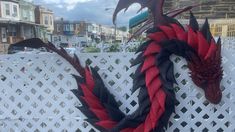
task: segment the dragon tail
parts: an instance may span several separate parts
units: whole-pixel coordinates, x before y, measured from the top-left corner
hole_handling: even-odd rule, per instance
[[[100,76],[96,70],[87,66],[85,67],[82,66],[77,56],[74,53],[74,57],[71,57],[62,47],[58,49],[51,43],[45,43],[41,40],[37,38],[34,38],[26,40],[11,45],[8,50],[10,54],[12,49],[14,49],[14,47],[25,47],[36,48],[36,49],[44,47],[45,48],[49,51],[52,51],[56,53],[62,57],[70,63],[76,70],[80,75],[81,76],[75,75],[73,75],[77,83],[78,87],[79,88],[71,90],[76,97],[81,101],[82,105],[81,107],[77,107],[87,118],[86,120],[94,126],[100,130],[105,131],[112,128],[117,125],[117,123],[121,121],[125,116],[123,112],[119,110],[119,106],[114,97],[108,90]]]

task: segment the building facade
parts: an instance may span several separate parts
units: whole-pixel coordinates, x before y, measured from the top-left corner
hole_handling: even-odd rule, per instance
[[[0,53],[6,53],[7,49],[8,49],[9,45],[29,38],[33,38],[36,37],[40,38],[44,40],[45,36],[45,34],[44,30],[46,30],[44,26],[39,24],[35,24],[35,7],[32,2],[31,2],[24,0],[0,0]]]
[[[233,18],[229,19],[208,19],[210,27],[211,34],[216,37],[235,37],[235,19]],[[185,26],[189,24],[189,20],[187,19],[179,19],[179,22],[183,25]],[[206,19],[200,19],[196,20],[198,21],[200,27],[204,24],[205,20]]]
[[[20,25],[19,27],[18,23],[20,19],[19,6],[19,2],[15,0],[9,0],[5,1],[1,0],[0,3],[0,51],[1,53],[5,51],[6,51],[7,47],[8,49],[9,44],[22,40],[23,38],[20,37],[20,32],[16,32],[20,30]]]
[[[116,30],[116,35],[115,32],[115,28],[95,23],[88,22],[82,21],[67,21],[62,19],[60,20],[55,21],[54,26],[55,31],[54,29],[53,41],[56,45],[60,45],[61,44],[64,46],[84,46],[89,45],[93,43],[101,43],[99,42],[106,43],[111,43],[115,41],[121,42],[125,42],[126,41],[128,37],[128,33],[120,30]]]
[[[192,10],[197,18],[202,19],[208,18],[211,19],[230,18],[235,18],[235,1],[233,0],[196,0],[198,1],[192,0],[165,0],[168,1],[168,4],[164,5],[169,9],[176,9],[185,6],[192,5],[200,3],[205,3],[204,5],[197,7]],[[182,13],[184,14],[180,15],[180,18],[188,18],[190,14],[186,13]]]
[[[20,20],[20,33],[22,37],[23,35],[24,39],[28,39],[33,37],[37,37],[36,33],[36,29],[37,25],[35,23],[35,17],[34,13],[35,7],[31,2],[23,1],[25,0],[20,0],[19,3]]]
[[[199,0],[195,1],[187,0],[166,0],[165,3],[164,7],[164,11],[167,12],[174,9],[181,8],[183,7],[200,3],[207,3],[204,5],[200,6],[193,9],[193,12],[197,19],[198,19],[199,25],[203,24],[205,20],[205,18],[209,18],[209,22],[211,30],[212,35],[218,37],[218,36],[225,37],[235,37],[235,1],[233,0]],[[140,14],[130,19],[129,23],[130,31],[132,31],[132,33],[142,26],[142,21],[148,20],[147,19],[148,15],[142,15]],[[184,25],[188,25],[189,16],[189,12],[185,12],[180,15],[179,15],[177,19]],[[140,23],[137,22],[140,21]]]
[[[1,12],[0,16],[2,19],[15,21],[19,21],[20,19],[19,5],[19,1],[17,0],[1,0],[0,3]]]
[[[227,18],[228,19],[235,18],[235,0],[165,0],[164,7],[164,11],[165,13],[173,10],[178,9],[183,7],[198,4],[203,3],[205,3],[200,6],[193,8],[192,11],[196,17],[196,18],[201,19],[209,18],[210,19],[223,19]],[[190,15],[189,12],[186,12],[181,14],[177,17],[180,19],[188,19]]]
[[[35,14],[34,12],[36,7],[30,2],[22,0],[19,1],[20,13],[20,18],[21,20],[26,22],[35,23]]]
[[[56,20],[54,23],[54,31],[52,41],[55,45],[65,47],[78,47],[81,42],[80,40],[79,42],[79,35],[78,37],[79,27],[79,22],[77,22],[67,21],[62,19],[60,20]]]
[[[38,5],[37,5],[35,9],[35,20],[36,24],[43,25],[45,27],[46,31],[43,32],[46,32],[46,41],[52,41],[52,36],[54,29],[54,15],[53,11],[42,6]]]

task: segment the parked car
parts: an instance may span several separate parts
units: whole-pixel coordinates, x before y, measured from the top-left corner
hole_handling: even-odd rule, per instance
[[[77,50],[76,48],[65,48],[66,52],[72,55],[73,54],[75,54]]]
[[[8,54],[23,53],[30,53],[34,51],[40,52],[44,52],[48,51],[44,48],[35,49],[26,47],[10,47],[8,50]]]
[[[70,45],[67,43],[60,43],[60,46],[63,47],[68,47]]]

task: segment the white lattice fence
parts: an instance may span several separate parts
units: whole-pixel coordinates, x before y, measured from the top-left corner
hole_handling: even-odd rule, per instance
[[[31,132],[46,131],[53,132],[68,131],[74,132],[78,127],[80,131],[89,132],[87,131],[98,131],[85,121],[85,116],[74,107],[81,105],[74,95],[69,90],[75,89],[77,84],[70,74],[76,74],[75,70],[62,58],[55,54],[16,54],[18,55],[4,56],[0,56],[0,132],[8,131]],[[223,55],[224,78],[222,82],[223,94],[222,102],[218,105],[214,105],[210,104],[205,100],[203,92],[193,84],[188,74],[188,70],[184,59],[174,56],[171,58],[175,65],[175,75],[179,85],[175,87],[179,103],[176,108],[176,113],[171,117],[167,131],[171,132],[186,131],[204,132],[211,131],[226,132],[235,131],[235,112],[234,114],[235,102],[234,96],[235,82],[234,78],[235,72],[235,61],[230,53],[226,51]],[[132,75],[136,67],[130,68],[130,61],[135,57],[134,53],[103,53],[101,54],[78,54],[84,64],[87,63],[99,70],[99,72],[108,88],[115,96],[120,105],[120,109],[129,114],[133,112],[138,107],[137,100],[138,91],[131,95],[132,79]]]

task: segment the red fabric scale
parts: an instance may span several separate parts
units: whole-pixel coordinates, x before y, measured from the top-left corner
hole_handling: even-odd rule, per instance
[[[148,34],[148,38],[150,38],[150,39],[155,41],[156,42],[160,42],[167,39],[167,36],[162,32],[154,32],[156,33],[152,33]]]
[[[86,84],[80,84],[80,86],[82,90],[84,95],[83,99],[87,104],[89,107],[89,108],[96,116],[100,121],[95,124],[98,125],[104,128],[109,129],[114,127],[117,123],[118,122],[112,121],[113,120],[109,117],[108,113],[104,107],[99,101],[99,100],[92,92],[93,88],[94,90],[95,83],[91,73],[89,69],[87,67],[85,70],[85,80]]]
[[[171,24],[171,26],[174,30],[176,34],[178,40],[185,41],[186,43],[187,39],[187,34],[183,28],[176,24]]]
[[[105,109],[100,103],[97,97],[92,93],[91,92],[85,85],[81,84],[80,86],[83,91],[84,95],[84,97],[83,98],[90,107],[89,107],[95,114],[99,119],[105,120],[109,119],[109,117]]]
[[[154,99],[154,101],[152,101],[151,106],[150,112],[145,121],[145,125],[144,132],[148,132],[152,130],[154,128],[155,128],[158,123],[156,123],[164,112],[165,110],[164,106],[165,104],[165,100],[166,96],[163,90],[161,88],[157,93],[157,94]]]
[[[178,38],[176,36],[176,34],[175,32],[171,27],[167,26],[159,26],[159,27],[162,31],[167,37],[169,40],[174,39]]]
[[[150,86],[149,85],[157,76],[158,78],[159,73],[160,73],[157,67],[154,66],[150,68],[150,69],[146,71],[146,75],[145,79],[146,83],[146,86]]]
[[[198,33],[194,32],[192,28],[188,26],[188,39],[187,43],[194,49],[195,49],[196,52],[198,48],[198,43],[197,34]]]
[[[155,77],[157,78],[154,78],[152,82],[148,85],[147,85],[150,97],[150,101],[154,101],[153,100],[156,95],[156,94],[161,87],[162,85],[161,81],[159,77]]]
[[[205,57],[204,59],[206,60],[213,57],[215,52],[216,52],[217,48],[217,47],[216,43],[214,39],[212,39],[211,42],[211,44],[206,56]]]
[[[145,58],[144,63],[141,70],[142,74],[144,72],[153,66],[155,66],[155,58],[156,60],[155,56],[149,56]]]
[[[200,31],[199,33],[198,31],[198,53],[201,58],[204,58],[205,57],[210,46],[205,38]]]
[[[95,85],[92,75],[89,69],[87,67],[85,70],[85,78],[87,86],[90,90],[94,90],[93,89]]]
[[[147,56],[158,53],[160,52],[161,48],[159,45],[154,42],[152,42],[146,49],[144,52],[144,56]]]

